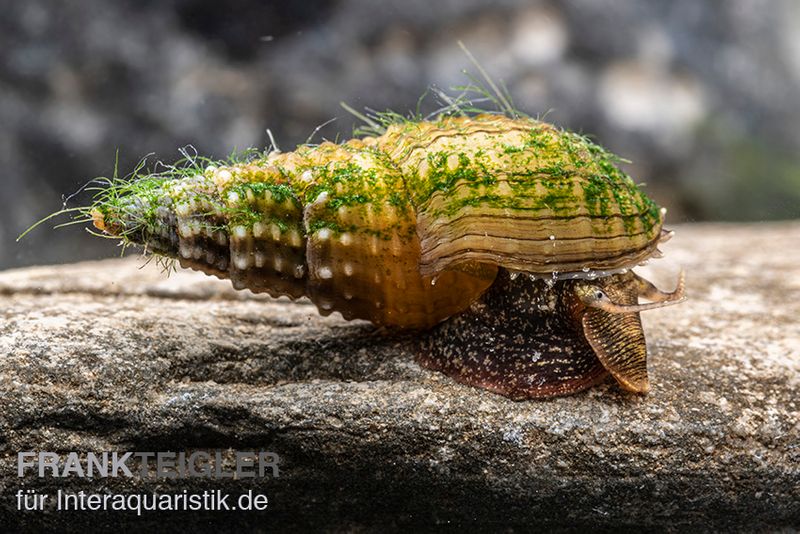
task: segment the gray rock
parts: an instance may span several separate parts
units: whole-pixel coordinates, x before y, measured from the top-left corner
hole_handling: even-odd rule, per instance
[[[643,315],[650,348],[651,394],[643,397],[622,393],[611,381],[580,395],[540,402],[516,402],[453,382],[414,364],[414,336],[377,333],[370,324],[319,316],[313,306],[234,291],[228,283],[183,271],[167,276],[136,258],[7,271],[0,275],[0,483],[4,524],[71,529],[134,526],[162,529],[176,523],[200,530],[219,520],[228,528],[279,529],[379,530],[459,524],[472,530],[591,529],[708,530],[745,531],[800,527],[800,326],[800,223],[683,226],[665,248],[666,258],[640,270],[669,290],[680,265],[687,269],[689,302]],[[17,451],[169,451],[272,450],[281,457],[281,478],[230,480],[185,479],[165,482],[139,478],[99,479],[16,477]],[[60,489],[100,492],[260,491],[269,496],[267,512],[116,515],[109,513],[15,512],[15,492],[27,488],[51,494]]]

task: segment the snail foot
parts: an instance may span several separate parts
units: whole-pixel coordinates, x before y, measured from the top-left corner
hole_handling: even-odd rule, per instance
[[[458,382],[489,390],[515,400],[561,396],[579,392],[603,380],[608,374],[583,333],[583,327],[573,312],[574,296],[567,281],[548,285],[545,280],[510,275],[505,269],[501,269],[494,283],[471,307],[437,326],[422,339],[417,356],[418,363],[426,368],[442,372]]]

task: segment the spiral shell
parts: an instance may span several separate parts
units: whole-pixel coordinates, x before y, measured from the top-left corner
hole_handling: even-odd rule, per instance
[[[663,234],[663,212],[616,166],[614,156],[582,137],[534,119],[485,114],[472,117],[445,117],[433,122],[404,121],[390,126],[382,136],[300,147],[292,152],[274,152],[249,162],[215,167],[179,179],[147,178],[138,181],[136,194],[117,194],[97,202],[92,211],[96,227],[147,246],[153,252],[179,258],[181,265],[231,280],[235,287],[278,296],[309,297],[324,315],[338,310],[346,318],[364,318],[378,324],[414,328],[427,328],[467,308],[493,283],[499,267],[538,276],[563,278],[596,271],[611,272],[630,268],[653,254]]]

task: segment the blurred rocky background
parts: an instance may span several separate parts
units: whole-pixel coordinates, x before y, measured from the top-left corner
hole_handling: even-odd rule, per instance
[[[465,82],[461,70],[471,66],[456,42],[461,39],[494,77],[505,82],[519,109],[590,135],[633,162],[626,168],[669,211],[669,221],[800,218],[800,3],[793,0],[672,1],[594,0],[545,1],[517,0],[272,1],[148,0],[0,1],[0,268],[110,256],[112,244],[88,237],[81,228],[39,229],[17,245],[13,239],[32,222],[61,207],[62,201],[92,177],[112,174],[117,150],[121,174],[130,171],[145,153],[167,162],[179,158],[178,148],[190,145],[203,154],[222,158],[236,149],[267,146],[269,127],[283,150],[305,141],[318,125],[336,117],[313,140],[351,135],[354,120],[338,104],[343,100],[357,108],[412,110],[429,84],[445,88]],[[425,110],[436,109],[436,99],[428,99]]]

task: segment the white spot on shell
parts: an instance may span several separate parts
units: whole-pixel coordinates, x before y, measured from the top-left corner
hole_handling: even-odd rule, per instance
[[[178,216],[183,217],[187,216],[190,212],[190,208],[188,204],[188,203],[183,202],[185,203],[181,203],[177,204],[175,211]]]
[[[233,228],[233,236],[237,239],[242,239],[246,238],[247,234],[247,230],[246,227],[240,225]]]
[[[260,252],[256,252],[254,256],[254,260],[255,264],[256,267],[260,268],[264,266],[266,262],[266,256],[264,253]]]
[[[302,265],[296,265],[294,269],[294,277],[299,279],[303,278],[303,277],[305,273],[305,267]]]
[[[347,246],[351,245],[353,240],[351,234],[347,232],[343,232],[340,237],[340,241],[343,246]]]
[[[192,254],[192,249],[191,245],[181,242],[179,248],[179,252],[182,257],[186,259],[190,258]]]
[[[300,247],[302,244],[302,240],[300,235],[297,230],[291,230],[288,235],[288,239],[291,246],[296,247]]]
[[[346,276],[352,276],[354,271],[353,264],[349,262],[345,262],[343,266],[343,271]]]
[[[556,239],[555,235],[550,235],[549,238],[550,240],[554,240]]]
[[[281,232],[280,228],[277,224],[273,223],[270,225],[270,229],[273,240],[278,241],[280,240],[281,236]]]
[[[249,266],[249,261],[248,255],[240,253],[233,254],[233,262],[235,267],[239,270],[246,270]]]
[[[234,205],[238,203],[240,199],[238,193],[234,192],[229,192],[227,196],[228,203]]]
[[[352,299],[354,295],[349,290],[345,290],[343,293],[345,300],[352,300]]]
[[[333,307],[333,302],[332,302],[328,300],[322,300],[319,305],[321,309],[326,310],[331,310]]]
[[[315,203],[323,203],[327,201],[328,197],[328,192],[324,191],[318,195],[318,196],[314,202]]]
[[[458,169],[459,165],[459,158],[457,154],[450,154],[447,159],[447,169],[452,172]]]
[[[275,271],[279,272],[283,272],[284,262],[283,258],[280,256],[275,256],[274,260],[273,261]]]
[[[226,187],[233,178],[233,176],[229,170],[225,169],[215,171],[217,172],[214,175],[214,180],[215,184],[219,187]]]
[[[323,266],[318,269],[317,272],[318,277],[322,279],[330,279],[333,277],[333,273],[329,266]]]
[[[307,183],[311,182],[313,178],[313,176],[310,170],[305,170],[300,176],[300,180]]]
[[[226,234],[222,231],[217,231],[215,236],[216,240],[219,245],[224,246],[226,245],[228,240]]]
[[[377,255],[378,253],[379,241],[377,236],[373,235],[370,240],[370,249],[373,255]]]
[[[265,226],[264,224],[260,222],[255,222],[252,229],[253,230],[253,234],[256,238],[260,238],[264,235],[265,231]]]
[[[317,231],[317,238],[321,241],[323,241],[328,240],[331,236],[331,230],[327,228],[323,228]]]

